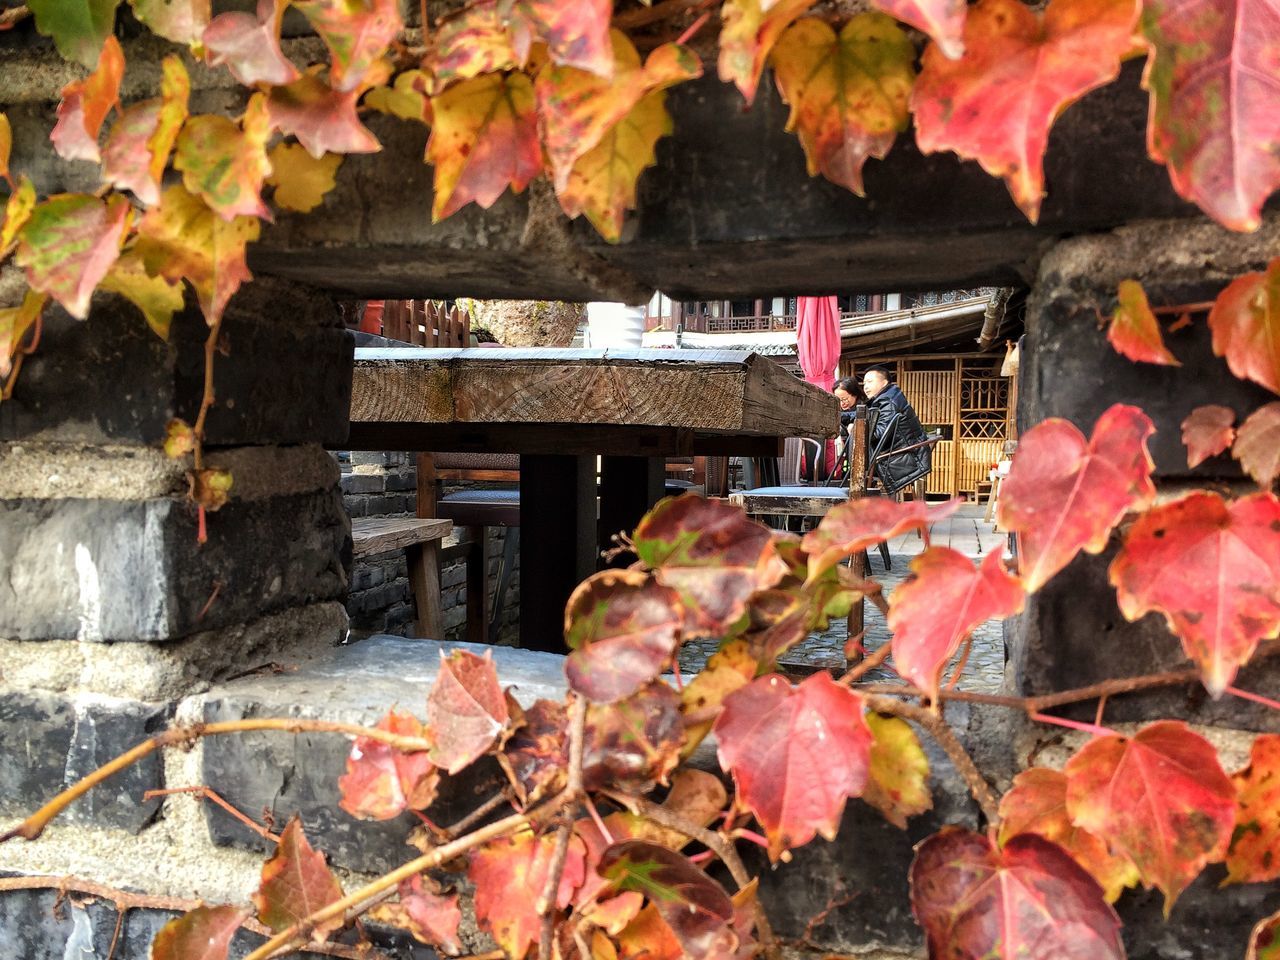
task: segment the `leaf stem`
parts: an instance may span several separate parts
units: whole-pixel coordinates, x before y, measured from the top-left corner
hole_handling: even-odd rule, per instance
[[[1117,734],[1114,730],[1091,723],[1071,720],[1067,718],[1036,712],[1029,715],[1030,719],[1034,721],[1087,733],[1096,736],[1111,736]]]
[[[1243,690],[1234,686],[1227,686],[1224,691],[1241,699],[1261,704],[1272,709],[1280,710],[1280,701],[1275,700],[1259,694]]]
[[[837,682],[846,685],[855,683],[863,676],[880,666],[888,658],[892,651],[892,640],[891,638],[880,647],[846,672]]]

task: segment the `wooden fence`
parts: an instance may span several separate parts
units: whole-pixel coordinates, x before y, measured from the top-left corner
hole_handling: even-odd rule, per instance
[[[470,345],[470,315],[458,307],[447,308],[433,301],[385,301],[382,320],[383,336],[421,346],[434,347],[465,347]]]

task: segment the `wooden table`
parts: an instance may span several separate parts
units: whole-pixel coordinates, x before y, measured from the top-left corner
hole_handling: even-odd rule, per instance
[[[695,455],[777,456],[786,437],[830,438],[838,431],[838,408],[833,396],[792,376],[770,359],[744,351],[357,348],[354,372],[349,449],[521,453],[521,646],[561,651],[563,606],[575,585],[597,568],[599,536],[629,529],[663,495],[664,457]],[[595,457],[602,457],[598,491]]]

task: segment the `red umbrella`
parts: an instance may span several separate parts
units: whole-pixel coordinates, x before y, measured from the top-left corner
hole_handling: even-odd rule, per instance
[[[836,296],[818,297],[801,296],[797,302],[797,340],[799,361],[807,382],[817,385],[830,392],[834,385],[834,373],[839,360],[841,347],[839,307]]]

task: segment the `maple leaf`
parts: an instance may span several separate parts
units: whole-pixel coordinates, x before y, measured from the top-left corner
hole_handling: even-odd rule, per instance
[[[562,789],[566,781],[568,763],[567,716],[563,703],[541,699],[523,713],[523,722],[519,723],[498,757],[500,763],[507,771],[522,804],[529,805]]]
[[[473,851],[467,876],[475,886],[474,904],[477,923],[481,929],[489,932],[512,960],[522,960],[531,945],[539,940],[542,919],[536,908],[551,867],[556,843],[553,837],[537,837],[530,831],[523,832],[493,841]],[[554,905],[558,909],[566,907],[585,878],[584,849],[580,838],[572,835]]]
[[[294,0],[293,5],[304,14],[330,51],[332,87],[337,91],[348,92],[360,87],[373,67],[382,57],[403,26],[398,0]]]
[[[27,289],[24,294],[21,304],[15,307],[0,308],[0,378],[7,378],[11,370],[13,358],[21,347],[24,337],[40,318],[48,299],[46,295]]]
[[[309,212],[321,203],[325,195],[336,186],[335,175],[344,158],[338,154],[326,154],[319,158],[313,158],[301,145],[281,143],[274,147],[269,156],[271,172],[266,182],[276,188],[273,197],[276,204],[284,208],[301,212]]]
[[[151,945],[150,960],[228,960],[232,940],[248,916],[248,912],[234,906],[199,907],[168,922],[157,934]]]
[[[780,95],[791,107],[786,130],[796,132],[804,150],[810,177],[818,174],[864,197],[862,169],[868,156],[883,159],[908,121],[908,99],[914,79],[915,50],[905,34],[890,17],[870,11],[854,17],[837,33],[821,19],[807,17],[791,26],[779,39],[771,57]]]
[[[183,173],[184,184],[191,193],[200,195],[213,210],[227,222],[241,216],[253,216],[271,220],[271,213],[261,199],[260,192],[264,180],[271,170],[265,147],[271,131],[265,97],[259,93],[250,98],[241,126],[228,118],[216,115],[197,115],[187,121],[178,137],[174,159],[174,167]]]
[[[43,35],[52,37],[62,57],[93,69],[97,63],[100,52],[111,33],[119,0],[28,0],[27,5],[34,17],[37,31]]]
[[[762,677],[727,697],[715,727],[720,765],[734,777],[739,799],[764,827],[768,838],[770,859],[776,861],[782,851],[806,844],[817,832],[829,840],[834,838],[846,798],[859,796],[867,781],[872,737],[864,719],[862,699],[847,688],[836,684],[826,673],[816,673],[794,687],[777,674]]]
[[[881,812],[885,819],[900,829],[906,829],[908,818],[932,809],[932,799],[928,786],[929,762],[911,726],[900,718],[868,711],[864,718],[872,737],[867,781],[860,798]]]
[[[379,86],[369,91],[364,97],[363,106],[407,120],[428,124],[431,120],[430,106],[425,94],[430,84],[430,78],[422,70],[409,70],[396,75],[393,87]]]
[[[1043,159],[1051,123],[1070,105],[1086,93],[1117,78],[1122,59],[1132,50],[1138,4],[1132,0],[1052,0],[1041,15],[1017,0],[982,0],[968,12],[964,33],[964,56],[952,61],[933,45],[924,50],[921,72],[912,95],[918,146],[926,154],[947,150],[978,161],[989,174],[1004,178],[1015,202],[1033,224],[1038,220],[1043,190]]]
[[[61,90],[61,100],[57,109],[57,121],[50,135],[56,153],[64,159],[99,162],[100,153],[97,141],[100,130],[110,109],[118,104],[119,89],[125,68],[124,54],[117,40],[109,35],[103,44],[96,69],[85,79],[68,84]]]
[[[1177,897],[1206,864],[1222,859],[1227,850],[1235,817],[1235,788],[1220,766],[1214,748],[1180,721],[1164,720],[1148,725],[1131,738],[1116,734],[1094,738],[1066,763],[1068,816],[1073,824],[1101,838],[1110,851],[1128,856],[1137,867],[1144,885],[1158,887],[1165,895],[1165,918]]]
[[[252,896],[261,922],[278,933],[304,921],[317,911],[341,899],[343,895],[342,888],[330,870],[323,855],[312,848],[306,839],[299,817],[291,819],[283,832],[275,853],[263,866],[260,887]],[[314,942],[322,942],[333,932],[344,925],[344,918],[339,916],[315,925],[311,935]]]
[[[912,529],[927,529],[934,523],[946,518],[958,508],[961,501],[956,499],[931,507],[924,501],[899,502],[891,498],[869,497],[852,500],[837,505],[826,514],[815,529],[805,534],[802,540],[802,548],[809,556],[808,582],[812,584],[823,574],[845,558],[879,542],[888,540]]]
[[[238,217],[230,222],[224,221],[198,198],[177,184],[165,189],[159,206],[147,212],[140,225],[135,249],[149,272],[175,282],[185,279],[192,284],[207,322],[211,325],[219,321],[227,302],[244,281],[253,279],[244,261],[247,243],[257,240],[260,222],[254,217]]]
[[[379,904],[369,911],[370,919],[407,930],[419,941],[435,947],[450,956],[459,955],[463,949],[456,932],[462,916],[457,895],[441,895],[426,889],[421,875],[416,875],[398,885],[398,901]]]
[[[734,916],[733,903],[720,885],[682,855],[665,847],[641,840],[627,840],[609,847],[602,856],[598,872],[612,883],[615,890],[641,893],[653,904],[689,957],[704,957],[732,953],[737,945],[737,937],[732,928]]]
[[[523,63],[527,61],[533,42],[545,43],[552,63],[576,68],[607,77],[612,73],[613,63],[609,37],[613,5],[612,0],[581,0],[568,4],[560,0],[516,0],[510,9],[512,47],[518,61]]]
[[[17,188],[11,192],[6,202],[3,221],[0,221],[0,259],[6,258],[16,244],[19,231],[28,221],[36,205],[36,194],[34,186],[28,177],[24,175],[19,180]]]
[[[480,657],[466,651],[455,650],[447,658],[442,652],[439,672],[427,699],[427,726],[436,740],[430,755],[433,761],[452,775],[469,765],[489,750],[508,721],[508,706],[501,690],[491,656]]]
[[[173,314],[183,308],[184,300],[183,289],[179,283],[169,281],[163,277],[148,274],[142,261],[134,251],[128,251],[115,262],[99,284],[99,289],[125,297],[141,311],[149,327],[163,339],[167,341]]]
[[[1120,920],[1104,899],[1097,883],[1059,846],[1036,834],[1020,834],[998,848],[986,837],[958,827],[947,827],[918,845],[910,874],[912,909],[927,936],[930,956],[1030,960],[1123,960],[1125,953],[1119,934]]]
[[[1269,262],[1266,272],[1247,274],[1236,279],[1220,292],[1208,317],[1214,355],[1225,357],[1232,373],[1239,378],[1255,381],[1275,393],[1280,393],[1280,257]]]
[[[1234,423],[1236,414],[1231,408],[1218,405],[1206,405],[1195,408],[1181,424],[1182,440],[1187,449],[1187,464],[1189,469],[1194,468],[1208,459],[1221,453],[1231,447],[1235,437]]]
[[[532,81],[521,73],[483,75],[454,85],[431,100],[433,124],[426,151],[426,160],[434,165],[433,221],[440,221],[472,201],[487,209],[510,186],[518,194],[541,171],[542,159],[537,134],[537,122]]]
[[[1121,282],[1118,289],[1118,305],[1112,316],[1107,333],[1107,340],[1117,352],[1131,361],[1171,366],[1182,365],[1166,347],[1156,318],[1150,307],[1145,290],[1138,281],[1128,279]]]
[[[1223,884],[1268,882],[1280,876],[1280,858],[1275,854],[1280,847],[1280,734],[1262,734],[1255,738],[1251,748],[1249,764],[1231,777],[1237,793],[1237,808],[1234,832],[1226,858],[1228,875]]]
[[[988,619],[1001,619],[1022,610],[1025,594],[1018,580],[1006,573],[1001,549],[989,553],[978,567],[966,556],[947,547],[932,547],[913,559],[910,566],[915,577],[898,587],[892,594],[888,622],[893,634],[893,659],[899,672],[936,701],[942,671],[963,640]]]
[[[945,57],[955,60],[964,54],[963,34],[967,11],[967,3],[963,0],[873,0],[873,4],[880,9],[926,34],[931,38]]]
[[[135,16],[154,33],[173,42],[190,46],[199,43],[210,19],[211,9],[211,0],[130,0]]]
[[[284,55],[280,47],[281,24],[289,0],[258,0],[256,15],[238,11],[222,13],[213,19],[204,30],[202,39],[207,63],[212,66],[226,64],[233,76],[244,85],[269,84],[275,86],[291,83],[299,78],[299,71]]]
[[[1129,511],[1143,508],[1154,499],[1155,492],[1151,477],[1153,465],[1145,443],[1155,430],[1149,418],[1137,408],[1116,403],[1100,416],[1088,443],[1074,423],[1050,417],[1023,435],[998,501],[998,523],[1001,528],[1018,533],[1021,577],[1027,593],[1035,592],[1083,549],[1096,554],[1106,546],[1112,527]]]
[[[1280,911],[1258,922],[1252,929],[1247,954],[1245,960],[1280,960]]]
[[[686,742],[685,751],[686,757],[704,739],[719,715],[725,698],[754,679],[758,671],[758,662],[750,655],[746,641],[738,639],[725,644],[709,658],[705,667],[681,691],[681,710],[685,725]]]
[[[1244,422],[1238,430],[1232,454],[1261,488],[1269,491],[1280,472],[1280,402],[1273,402],[1254,411]]]
[[[753,102],[760,79],[770,53],[781,35],[816,0],[778,0],[770,5],[758,0],[726,0],[721,9],[722,24],[717,65],[718,75],[722,81],[734,83],[749,104]]]
[[[657,782],[664,783],[678,764],[683,740],[683,726],[679,695],[663,682],[655,680],[627,699],[610,704],[592,704],[588,706],[584,749],[583,778],[588,789],[607,787],[638,793],[647,792]]]
[[[1280,627],[1280,501],[1267,492],[1228,502],[1212,492],[1198,491],[1175,501],[1159,505],[1140,516],[1128,533],[1109,571],[1122,614],[1131,622],[1152,611],[1159,611],[1200,671],[1205,688],[1216,698],[1230,685],[1239,667],[1248,661],[1260,640],[1274,635]]]
[[[595,702],[610,703],[632,695],[654,678],[669,664],[679,642],[684,613],[676,592],[660,585],[643,571],[607,570],[593,575],[577,587],[567,603],[565,615],[565,640],[571,652],[564,665],[570,688]]]
[[[365,737],[356,737],[346,761],[346,773],[338,781],[341,808],[354,817],[371,820],[390,820],[407,809],[424,810],[435,800],[439,779],[438,769],[425,752],[404,752],[380,741]],[[393,710],[378,721],[377,728],[404,736],[429,739],[428,731],[412,715]]]
[[[142,204],[152,206],[159,203],[161,182],[168,158],[187,114],[190,80],[180,58],[171,54],[163,60],[162,97],[133,104],[125,109],[112,127],[102,151],[102,173],[104,181],[120,189],[131,190]]]
[[[313,157],[320,158],[327,152],[341,154],[379,152],[382,146],[376,138],[359,120],[356,109],[359,92],[341,93],[333,90],[313,72],[288,85],[272,87],[268,94],[268,105],[272,125],[284,133],[294,135]]]
[[[131,209],[127,199],[117,195],[105,201],[88,194],[58,194],[37,205],[18,234],[16,262],[25,269],[28,281],[34,289],[52,296],[73,316],[83,319],[87,316],[92,292],[118,257],[131,217]]]
[[[480,0],[441,20],[437,25],[425,63],[433,78],[431,92],[437,93],[453,82],[472,78],[487,73],[496,73],[517,67],[521,63],[511,44],[510,30],[499,14],[497,0]]]
[[[1019,834],[1033,833],[1053,842],[1064,850],[1100,884],[1107,902],[1114,902],[1125,888],[1135,885],[1139,879],[1138,869],[1127,856],[1111,854],[1100,838],[1072,823],[1067,813],[1067,778],[1062,772],[1045,768],[1032,768],[1017,775],[1010,789],[1000,801],[1000,843],[1004,844]]]
[[[655,571],[658,582],[679,592],[693,627],[715,636],[739,619],[745,611],[748,599],[757,591],[774,586],[785,572],[768,528],[748,518],[740,508],[690,494],[662,501],[640,521],[632,536],[639,560]]]
[[[1151,50],[1142,82],[1151,95],[1147,147],[1152,158],[1167,165],[1174,191],[1232,230],[1255,230],[1259,225],[1262,204],[1280,183],[1280,162],[1272,147],[1280,137],[1280,118],[1273,106],[1280,89],[1271,40],[1280,9],[1273,0],[1144,0],[1142,28]]]

